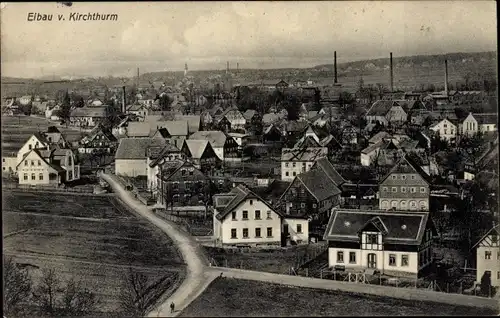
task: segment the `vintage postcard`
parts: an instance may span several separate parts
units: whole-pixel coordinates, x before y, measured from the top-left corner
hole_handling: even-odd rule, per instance
[[[139,2],[4,2],[0,3],[2,196],[4,317],[93,316],[103,317],[324,316],[498,315],[500,296],[498,82],[496,1],[232,1]]]

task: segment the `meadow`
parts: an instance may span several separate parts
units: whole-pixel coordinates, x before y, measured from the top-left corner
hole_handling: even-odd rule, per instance
[[[156,282],[173,275],[184,275],[185,266],[171,240],[162,232],[145,221],[140,219],[121,205],[113,196],[82,196],[46,193],[9,192],[3,191],[2,210],[3,232],[3,255],[13,257],[15,261],[27,265],[35,281],[40,277],[43,269],[55,268],[62,280],[73,277],[95,292],[101,301],[99,308],[102,312],[111,312],[119,310],[118,298],[123,278],[130,268],[148,276],[151,282]],[[165,292],[160,285],[156,291],[158,295]]]
[[[444,315],[491,315],[496,313],[491,310],[487,309],[448,305],[430,302],[413,301],[335,291],[328,291],[294,287],[261,282],[224,278],[215,279],[204,292],[184,310],[180,313],[180,317],[265,317],[277,317],[344,316],[392,316],[431,315],[435,316]]]

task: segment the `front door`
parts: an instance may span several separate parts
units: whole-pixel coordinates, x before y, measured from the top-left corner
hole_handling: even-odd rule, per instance
[[[372,268],[375,269],[377,264],[377,255],[373,253],[369,253],[367,257],[368,257],[368,268]]]

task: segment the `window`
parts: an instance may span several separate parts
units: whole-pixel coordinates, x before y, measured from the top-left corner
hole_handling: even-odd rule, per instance
[[[401,179],[404,180],[408,179],[407,178],[407,176],[405,175],[401,175]]]
[[[181,175],[184,176],[185,176],[186,172],[186,170],[185,169],[181,169]]]
[[[415,187],[411,187],[410,189],[411,191],[409,192],[413,193],[416,193],[416,188]]]
[[[272,219],[271,215],[271,211],[267,211],[267,219]]]
[[[296,163],[294,162],[293,161],[292,165],[295,169],[296,166]]]
[[[248,234],[248,228],[243,228],[243,238],[248,238],[249,237]]]
[[[39,176],[39,180],[43,180],[43,173],[40,173]]]
[[[233,228],[232,230],[231,228],[231,237],[232,239],[236,239],[237,237],[237,229]]]
[[[289,163],[287,161],[285,164],[285,167],[289,167]]]
[[[413,174],[411,177],[411,180],[415,180],[416,178],[415,174],[414,176]]]
[[[25,166],[28,166],[28,161],[26,159],[24,162]]]
[[[489,260],[490,258],[491,260],[491,251],[485,251],[485,259]]]
[[[302,225],[301,224],[297,224],[297,233],[302,233]]]
[[[289,172],[285,172],[285,175],[288,176],[289,176]]]
[[[248,220],[248,211],[243,211],[242,214],[242,219],[244,220]]]
[[[343,255],[343,251],[338,251],[337,254],[337,263],[343,263],[344,261]]]
[[[302,165],[303,165],[304,168],[306,165],[305,161]]]
[[[405,187],[401,187],[401,191],[402,193],[406,193],[407,192],[407,188]]]
[[[41,162],[42,161],[38,160],[38,166],[41,166]]]
[[[26,173],[24,173],[24,180],[28,180],[28,174]]]
[[[34,160],[31,160],[31,166],[34,166]]]
[[[417,206],[417,205],[416,201],[410,201],[410,208],[416,208]]]
[[[31,176],[31,180],[36,180],[36,178],[35,173],[32,173]]]
[[[232,220],[236,220],[236,211],[233,211],[232,214]]]
[[[305,208],[305,203],[301,203],[301,208]]]
[[[396,266],[396,255],[394,254],[389,254],[389,266]]]
[[[409,255],[405,254],[403,255],[401,255],[401,266],[409,266]]]
[[[261,228],[256,228],[255,231],[255,236],[258,238],[262,237],[261,236]]]
[[[292,173],[294,177],[296,176],[296,172],[295,171]]]
[[[425,187],[420,187],[420,193],[425,193],[426,191],[425,192]]]
[[[388,187],[383,187],[383,191],[386,192],[388,191]]]
[[[378,235],[376,234],[368,234],[366,235],[367,243],[368,244],[377,244],[378,242]]]
[[[249,203],[251,205],[253,205],[253,200],[250,200]]]
[[[349,255],[349,263],[351,264],[355,264],[356,262],[356,253],[354,252],[350,252]]]
[[[392,180],[396,180],[397,179],[397,175],[393,175],[391,176]]]
[[[32,145],[30,143],[29,148],[30,151],[32,149]]]
[[[190,170],[189,172],[189,176],[190,174],[191,176],[194,174],[193,170]]]
[[[256,220],[260,220],[261,218],[261,211],[259,210],[255,210],[255,218]]]
[[[396,193],[397,191],[397,187],[392,187],[392,189],[391,189],[393,193]]]
[[[497,235],[493,235],[491,236],[492,242],[493,243],[497,243],[498,241],[498,236]]]
[[[272,237],[272,227],[268,227],[267,230],[267,237]]]

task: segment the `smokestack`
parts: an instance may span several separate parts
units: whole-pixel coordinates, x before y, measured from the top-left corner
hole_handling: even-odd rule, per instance
[[[447,60],[445,60],[445,95],[448,96],[448,75]]]
[[[137,68],[137,88],[139,85],[139,79],[140,77],[139,68]]]
[[[126,97],[126,87],[124,86],[122,86],[122,111],[124,115],[126,112],[125,95]]]
[[[187,63],[185,63],[184,76],[186,76],[188,71],[188,67]]]
[[[228,74],[229,72],[229,61],[227,61],[226,73]]]
[[[390,54],[390,88],[392,93],[394,91],[393,76],[393,56],[391,51]]]
[[[334,51],[334,84],[337,84],[337,58],[336,51]]]
[[[239,63],[237,63],[237,65],[236,70],[238,74],[239,72]]]

